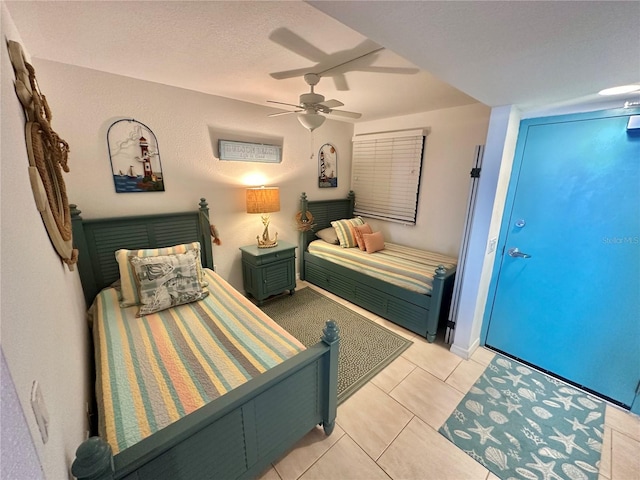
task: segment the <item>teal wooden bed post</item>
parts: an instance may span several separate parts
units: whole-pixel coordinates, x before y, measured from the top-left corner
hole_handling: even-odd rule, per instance
[[[307,231],[300,231],[299,238],[299,248],[298,252],[299,268],[299,276],[300,280],[305,280],[304,255],[307,245]],[[306,219],[307,207],[307,200],[306,193],[302,192],[300,199],[300,211],[302,219]]]
[[[429,313],[428,328],[426,337],[429,343],[431,343],[435,340],[439,321],[443,298],[443,294],[445,286],[445,278],[447,271],[443,265],[440,265],[436,268],[433,280],[431,302]]]
[[[86,305],[89,307],[99,290],[96,283],[88,252],[87,240],[85,234],[83,226],[83,220],[80,215],[82,212],[78,209],[76,204],[69,204],[72,224],[73,245],[79,252],[77,265],[80,277],[82,280]]]
[[[99,437],[91,437],[80,444],[76,452],[76,458],[72,464],[71,469],[71,473],[79,480],[112,480],[114,477],[114,471],[113,456],[111,446],[105,441]]]
[[[348,194],[347,198],[349,202],[349,217],[353,216],[354,211],[355,207],[355,192],[351,190],[350,190]]]
[[[337,413],[337,394],[338,372],[339,338],[339,330],[336,322],[332,320],[328,320],[323,331],[322,341],[330,347],[330,351],[327,360],[328,363],[326,371],[328,378],[324,383],[327,387],[325,409],[323,412],[323,428],[326,435],[331,435],[335,426],[335,421]]]
[[[202,253],[204,257],[202,262],[204,266],[213,270],[214,269],[213,256],[210,225],[211,225],[208,204],[205,198],[201,198],[199,204],[201,234],[202,238],[200,242],[201,243]]]

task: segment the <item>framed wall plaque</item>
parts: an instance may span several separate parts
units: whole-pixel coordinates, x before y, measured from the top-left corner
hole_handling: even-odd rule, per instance
[[[107,140],[115,188],[117,193],[163,191],[165,190],[157,139],[151,129],[142,123],[133,119],[124,119],[114,122],[109,128],[107,134]]]
[[[224,140],[219,140],[218,144],[220,160],[253,162],[274,163],[281,163],[281,147],[277,145],[262,144]]]
[[[321,188],[326,188],[337,187],[337,152],[335,148],[332,144],[326,143],[320,148],[318,156],[318,176],[319,182],[318,186]]]

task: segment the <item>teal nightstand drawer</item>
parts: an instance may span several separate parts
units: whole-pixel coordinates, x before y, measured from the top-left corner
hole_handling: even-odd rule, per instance
[[[251,252],[243,251],[243,260],[257,266],[264,265],[295,257],[295,248],[283,250],[271,251],[273,249],[268,249],[268,252],[261,252],[257,255],[253,255]],[[279,245],[272,248],[278,248]]]

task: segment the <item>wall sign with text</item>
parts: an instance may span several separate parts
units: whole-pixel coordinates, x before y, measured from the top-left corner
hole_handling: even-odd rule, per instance
[[[219,152],[220,160],[253,162],[276,163],[281,163],[281,146],[275,145],[261,144],[242,142],[223,140],[219,140]]]

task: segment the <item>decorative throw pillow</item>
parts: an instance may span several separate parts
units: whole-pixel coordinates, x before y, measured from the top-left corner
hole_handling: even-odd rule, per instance
[[[384,238],[382,232],[378,231],[370,234],[363,234],[363,237],[367,253],[373,253],[380,250],[384,249],[385,245]]]
[[[357,242],[351,228],[353,226],[363,225],[364,223],[361,217],[355,217],[351,219],[344,219],[331,222],[331,225],[335,228],[341,247],[346,248],[351,248],[357,246]]]
[[[336,231],[334,227],[329,227],[316,232],[316,236],[328,243],[335,244],[339,244],[339,240]]]
[[[160,311],[165,309],[199,300],[207,296],[208,292],[202,288],[198,275],[197,266],[199,253],[194,250],[190,250],[183,254],[148,257],[130,257],[130,262],[135,273],[140,301],[140,308],[137,315],[139,317]]]
[[[203,287],[207,286],[202,269],[200,258],[200,249],[201,247],[199,242],[191,242],[193,243],[177,245],[169,247],[154,249],[131,250],[121,249],[115,252],[115,256],[118,263],[121,283],[120,288],[120,307],[126,307],[139,304],[140,302],[136,284],[135,275],[129,260],[132,257],[145,257],[162,256],[186,253],[192,250],[197,252],[197,262],[198,276]]]
[[[365,223],[363,225],[357,226],[352,227],[355,237],[356,237],[357,245],[360,249],[364,251],[366,249],[363,237],[363,234],[371,234],[372,230],[369,224]]]

